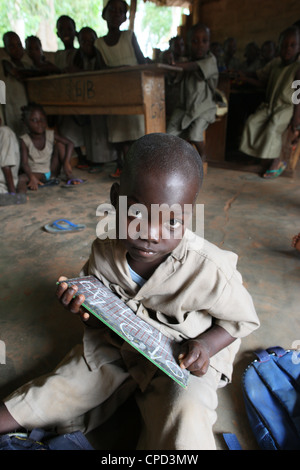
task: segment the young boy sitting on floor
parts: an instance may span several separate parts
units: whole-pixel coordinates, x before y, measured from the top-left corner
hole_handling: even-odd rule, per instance
[[[85,433],[104,422],[130,395],[134,395],[142,417],[142,427],[137,449],[170,449],[216,449],[212,427],[216,419],[217,389],[231,378],[233,361],[240,344],[240,339],[259,327],[259,322],[250,295],[243,286],[241,276],[236,268],[237,256],[221,249],[191,232],[187,227],[191,219],[193,207],[196,203],[202,180],[202,163],[198,153],[189,143],[178,137],[165,134],[151,134],[138,139],[132,146],[126,158],[120,181],[111,187],[111,200],[116,210],[117,230],[95,240],[90,257],[81,274],[95,276],[120,297],[140,318],[180,344],[179,363],[191,372],[187,389],[183,388],[107,327],[84,310],[82,304],[84,298],[62,281],[57,290],[57,295],[64,307],[84,320],[85,324],[83,343],[72,350],[53,373],[28,383],[6,398],[0,410],[0,433],[6,433],[17,428],[54,427],[60,433],[80,430]],[[120,211],[121,197],[127,201],[127,211]],[[158,206],[162,212],[158,218],[154,213]],[[136,224],[136,234],[131,228]]]

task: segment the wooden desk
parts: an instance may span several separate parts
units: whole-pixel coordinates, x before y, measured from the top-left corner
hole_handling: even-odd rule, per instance
[[[151,64],[126,67],[121,67],[99,71],[57,75],[53,75],[45,77],[27,79],[27,89],[29,101],[33,101],[41,104],[48,115],[64,115],[119,114],[123,115],[138,114],[143,114],[145,118],[145,133],[160,132],[166,132],[165,105],[165,91],[164,74],[171,70],[175,71],[173,67],[161,64]]]

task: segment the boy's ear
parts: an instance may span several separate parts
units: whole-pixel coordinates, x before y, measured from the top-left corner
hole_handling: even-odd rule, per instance
[[[116,208],[117,208],[119,195],[120,191],[120,187],[119,183],[115,182],[111,187],[110,194],[110,198],[112,205]]]

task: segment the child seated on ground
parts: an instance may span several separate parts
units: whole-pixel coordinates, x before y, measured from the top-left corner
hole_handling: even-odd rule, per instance
[[[27,107],[23,107],[23,119],[28,129],[28,133],[21,136],[21,161],[22,169],[24,173],[20,175],[20,184],[23,190],[26,185],[32,190],[37,190],[40,185],[52,183],[51,178],[59,176],[61,167],[63,167],[67,180],[72,179],[72,170],[70,162],[74,146],[70,140],[60,135],[53,130],[47,128],[47,117],[43,107],[35,103],[29,103]],[[58,144],[64,146],[64,153],[59,151]]]
[[[15,134],[8,126],[2,126],[2,121],[0,118],[0,205],[7,205],[18,204],[22,202],[26,202],[26,198],[24,194],[19,193],[18,188],[18,175],[20,163],[20,154],[19,143]]]
[[[48,60],[46,60],[42,47],[41,40],[36,36],[30,36],[26,38],[25,43],[26,52],[33,63],[33,66],[37,72],[38,72],[42,75],[57,74],[61,72],[59,68],[55,64]]]
[[[256,329],[259,323],[251,297],[243,285],[241,276],[236,267],[237,257],[234,253],[222,250],[189,230],[202,180],[202,163],[198,153],[189,143],[178,137],[165,134],[148,134],[136,141],[127,154],[119,183],[114,183],[111,189],[111,201],[116,210],[116,229],[99,234],[92,246],[92,253],[81,274],[94,275],[121,298],[142,320],[157,328],[170,338],[178,342],[180,350],[178,356],[181,367],[191,371],[187,388],[183,388],[105,325],[87,312],[82,306],[84,295],[75,296],[77,288],[70,288],[63,282],[57,287],[57,296],[64,307],[82,318],[85,325],[83,343],[72,350],[54,372],[27,384],[6,398],[0,410],[0,433],[6,433],[16,428],[53,427],[61,433],[79,430],[86,433],[106,420],[130,396],[135,396],[142,418],[142,430],[137,448],[145,450],[195,450],[216,449],[212,427],[216,419],[217,389],[231,379],[234,357],[239,348],[241,339]]]
[[[300,79],[300,63],[299,59],[300,45],[300,30],[296,27],[290,27],[280,34],[279,45],[279,56],[268,63],[263,69],[257,70],[254,76],[241,76],[242,80],[257,86],[266,86],[266,101],[260,105],[255,113],[249,116],[242,134],[240,149],[244,154],[271,162],[269,168],[263,175],[264,178],[271,179],[278,177],[285,169],[287,165],[280,157],[282,146],[282,135],[287,131],[286,139],[292,144],[298,137],[300,129],[300,105],[293,103],[292,97],[294,90],[292,86],[293,81]]]
[[[210,124],[214,122],[216,117],[216,104],[214,100],[214,92],[218,82],[219,74],[216,59],[209,50],[210,44],[210,32],[209,28],[199,22],[190,29],[188,40],[188,44],[190,55],[190,60],[186,62],[174,63],[182,68],[184,72],[181,83],[179,102],[176,107],[171,116],[167,128],[167,133],[179,136],[194,144],[202,158],[204,162],[206,159],[206,154],[204,138],[204,132]]]

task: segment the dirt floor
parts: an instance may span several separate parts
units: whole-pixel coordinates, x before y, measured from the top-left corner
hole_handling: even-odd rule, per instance
[[[75,169],[75,174],[88,180],[87,184],[71,189],[64,189],[62,185],[40,189],[36,192],[29,192],[26,205],[0,207],[1,229],[1,300],[0,339],[6,350],[5,360],[0,365],[0,397],[4,396],[26,381],[51,370],[72,346],[81,340],[82,326],[79,320],[61,308],[55,297],[55,282],[60,275],[75,277],[89,255],[91,243],[96,236],[96,228],[99,218],[96,214],[98,205],[109,200],[109,192],[112,181],[108,174],[115,168],[110,163],[101,173],[91,174]],[[283,177],[268,182],[253,173],[214,168],[209,168],[198,202],[204,204],[204,236],[219,247],[236,252],[239,256],[239,269],[246,285],[253,297],[261,323],[261,328],[244,340],[237,357],[232,383],[220,391],[219,398],[218,419],[215,430],[218,449],[226,449],[222,436],[222,432],[235,432],[244,450],[257,449],[246,415],[242,396],[241,379],[243,371],[253,358],[252,352],[255,348],[279,345],[288,349],[294,341],[300,340],[299,292],[300,268],[300,254],[290,247],[292,236],[300,231],[300,198],[299,171],[293,178]],[[108,423],[91,436],[91,440],[96,447],[102,449],[132,449],[129,437],[137,434],[138,418],[126,420],[127,403]],[[78,233],[50,234],[42,229],[45,224],[62,217],[86,225],[86,229]]]

